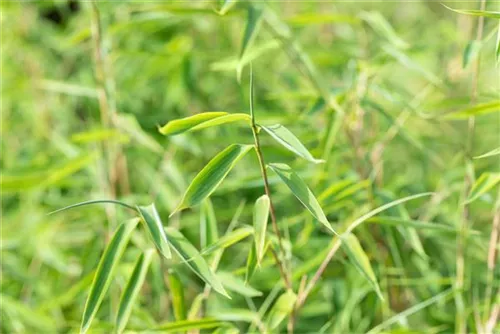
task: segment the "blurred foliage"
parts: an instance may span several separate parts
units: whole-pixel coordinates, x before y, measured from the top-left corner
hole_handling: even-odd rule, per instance
[[[213,218],[220,237],[230,227],[251,225],[254,201],[264,193],[259,167],[253,152],[243,158],[211,197],[212,214],[200,205],[169,218],[193,178],[210,159],[232,143],[253,144],[251,129],[236,123],[166,138],[157,129],[172,120],[207,111],[249,113],[249,66],[252,62],[255,87],[255,114],[260,125],[283,124],[317,157],[326,162],[314,165],[286,150],[262,131],[261,142],[266,162],[285,162],[311,187],[334,229],[343,230],[357,218],[379,206],[409,195],[430,191],[435,194],[396,206],[369,220],[355,231],[377,278],[384,300],[380,299],[343,251],[338,251],[296,316],[296,333],[426,332],[432,333],[500,331],[492,315],[499,308],[500,266],[494,255],[500,247],[493,231],[500,223],[498,186],[500,133],[499,110],[499,71],[496,63],[498,19],[485,17],[481,41],[477,41],[478,18],[449,10],[437,2],[218,1],[98,2],[94,10],[90,2],[74,1],[2,2],[1,168],[2,172],[1,277],[1,332],[6,333],[68,333],[77,331],[98,262],[115,226],[132,218],[129,212],[109,205],[80,208],[49,216],[49,212],[74,203],[98,199],[116,199],[136,206],[155,203],[164,224],[181,231],[199,251],[203,248],[200,225]],[[209,291],[178,257],[163,261],[155,255],[131,313],[127,329],[226,331],[259,332],[266,321],[285,333],[286,321],[274,326],[281,316],[276,300],[286,305],[278,270],[268,251],[247,286],[242,284],[252,241],[246,237],[222,253],[217,271],[233,299]],[[331,246],[332,235],[308,213],[275,174],[270,172],[269,180],[296,293],[303,276],[310,280]],[[134,232],[90,331],[111,332],[121,291],[125,288],[138,254],[152,246],[144,234]],[[478,10],[479,2],[448,2],[448,7]],[[212,261],[215,255],[206,253],[205,260]],[[463,275],[457,268],[463,259]],[[485,8],[494,11],[494,3]]]

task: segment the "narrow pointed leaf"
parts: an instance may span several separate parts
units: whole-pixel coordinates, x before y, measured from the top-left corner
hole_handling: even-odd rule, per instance
[[[175,319],[178,321],[186,319],[186,309],[184,295],[184,288],[181,280],[179,276],[176,272],[170,272],[168,276],[170,293],[171,293],[171,298]]]
[[[499,147],[495,149],[483,154],[479,156],[474,157],[474,159],[480,159],[489,157],[497,155],[500,155],[500,147]]]
[[[277,300],[270,311],[267,320],[267,327],[271,330],[276,329],[280,324],[292,311],[294,307],[297,297],[293,291],[289,290],[281,295]]]
[[[223,284],[225,288],[229,291],[231,291],[243,296],[250,297],[254,297],[261,296],[263,293],[250,286],[245,284],[245,282],[236,276],[232,275],[231,273],[225,272],[217,272],[217,276]]]
[[[448,9],[458,13],[463,14],[474,16],[480,16],[498,19],[500,19],[500,12],[492,11],[475,10],[463,9],[454,9],[449,7],[445,5],[442,5],[447,8],[449,8]]]
[[[481,115],[500,111],[500,100],[484,103],[479,104],[459,110],[448,113],[443,117],[446,119],[466,119],[472,116],[479,116]]]
[[[323,163],[325,160],[315,159],[307,149],[300,141],[296,136],[285,127],[280,124],[269,126],[261,126],[262,130],[263,129],[279,143],[292,152],[305,159],[311,162],[316,163]]]
[[[201,255],[198,251],[180,232],[175,229],[166,227],[165,231],[168,237],[168,241],[174,250],[188,267],[206,283],[210,285],[217,292],[229,298],[222,285]]]
[[[200,243],[202,248],[204,248],[208,245],[215,243],[218,239],[217,222],[215,215],[214,209],[210,199],[206,199],[203,203],[201,207],[200,218]]]
[[[471,190],[466,203],[470,203],[472,202],[487,192],[500,182],[500,173],[490,173],[486,172],[481,175],[476,181],[473,186]]]
[[[381,13],[377,12],[362,12],[360,15],[361,19],[368,23],[373,30],[380,35],[385,38],[389,42],[395,46],[403,49],[408,47],[409,45],[406,41],[402,40],[397,34],[389,22],[383,17]]]
[[[154,251],[152,248],[142,253],[141,253],[137,260],[131,275],[120,298],[119,307],[115,324],[117,332],[122,333],[127,323],[133,307],[135,300],[139,293],[145,279]]]
[[[250,116],[247,114],[239,113],[235,113],[233,114],[229,114],[208,120],[197,125],[188,130],[190,131],[188,132],[193,132],[220,125],[237,122],[240,121],[246,121],[248,124],[250,121]]]
[[[179,321],[166,323],[166,324],[158,326],[153,330],[164,332],[162,333],[179,332],[184,332],[194,330],[215,328],[220,326],[225,323],[215,318],[201,318],[203,319],[187,320]]]
[[[137,208],[142,218],[153,241],[159,252],[167,259],[171,258],[171,252],[168,244],[167,237],[165,233],[163,224],[155,206],[153,202],[150,206],[138,206]]]
[[[103,254],[99,263],[84,309],[80,333],[85,333],[89,328],[92,321],[111,283],[114,272],[128,242],[132,232],[138,223],[138,219],[134,219],[126,223],[120,224],[110,241]]]
[[[245,276],[245,282],[248,283],[255,272],[255,270],[257,266],[257,260],[255,247],[255,243],[253,243],[250,248],[250,250],[247,258]]]
[[[269,164],[269,166],[280,178],[288,187],[297,198],[311,213],[315,218],[331,231],[335,233],[335,232],[328,221],[322,209],[314,195],[304,182],[288,165],[279,163]]]
[[[199,204],[212,193],[214,192],[237,162],[239,160],[254,146],[250,145],[246,145],[232,144],[213,158],[199,173],[192,181],[183,197],[181,202],[171,215],[183,209]]]
[[[111,204],[120,205],[122,206],[130,209],[136,211],[136,208],[120,201],[112,200],[89,200],[91,201],[86,201],[70,205],[56,210],[49,213],[48,215],[54,214],[74,208],[88,205],[97,204]]]
[[[239,57],[239,64],[237,70],[237,77],[238,81],[240,81],[242,69],[242,60],[246,52],[253,42],[258,32],[262,19],[262,9],[255,7],[257,6],[249,5],[248,7],[247,22],[242,41]]]
[[[227,115],[227,112],[203,112],[195,115],[180,119],[174,120],[169,122],[164,126],[159,129],[160,133],[168,136],[173,135],[179,134],[189,130],[194,127],[202,123],[222,116]]]
[[[241,228],[240,228],[229,233],[219,239],[214,243],[203,249],[201,253],[205,255],[212,253],[218,250],[227,248],[249,236],[254,233],[254,229],[250,227],[246,226]]]
[[[237,3],[237,0],[224,0],[224,1],[219,11],[218,12],[219,15],[225,15],[229,10],[231,8]]]
[[[349,258],[358,270],[370,283],[374,289],[381,300],[384,300],[378,284],[377,280],[370,263],[368,257],[362,248],[358,240],[352,233],[341,235],[342,245],[347,254]]]
[[[257,264],[259,265],[262,259],[264,253],[264,249],[266,240],[266,232],[269,214],[270,202],[269,198],[266,194],[257,199],[254,208],[254,214],[253,219],[255,234],[256,253],[257,259]]]

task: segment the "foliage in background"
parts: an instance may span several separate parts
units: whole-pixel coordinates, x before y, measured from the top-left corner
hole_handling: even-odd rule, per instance
[[[499,332],[500,294],[499,236],[500,232],[500,147],[499,96],[500,16],[495,3],[457,3],[411,2],[407,3],[258,1],[82,2],[2,2],[1,185],[2,195],[0,329],[2,333],[145,332],[294,332],[298,333],[461,332]],[[52,215],[47,213],[78,203]]]

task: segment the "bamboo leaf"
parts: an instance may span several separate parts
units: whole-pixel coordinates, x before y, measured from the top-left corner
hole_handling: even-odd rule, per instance
[[[152,240],[159,252],[167,259],[171,258],[171,252],[168,244],[167,237],[165,233],[163,224],[154,203],[150,204],[152,205],[146,206],[137,206],[137,209],[141,216],[142,220],[145,224]]]
[[[227,294],[222,285],[201,255],[198,251],[180,232],[175,229],[167,227],[165,231],[168,237],[168,241],[174,250],[185,264],[206,283],[210,285],[214,290],[223,295],[230,298]]]
[[[223,284],[226,289],[234,292],[246,297],[254,297],[261,296],[263,293],[250,286],[245,284],[245,282],[232,274],[227,272],[217,272],[217,276]]]
[[[247,226],[240,228],[229,233],[219,239],[214,243],[210,245],[206,248],[202,250],[201,254],[206,255],[212,253],[220,249],[225,249],[242,240],[250,235],[254,233],[254,229],[250,227]]]
[[[463,9],[454,9],[447,6],[443,4],[444,7],[455,12],[472,16],[480,16],[498,19],[500,19],[500,12],[490,11],[475,10]]]
[[[198,204],[213,193],[234,166],[253,146],[251,145],[246,145],[232,144],[213,158],[199,173],[193,180],[186,191],[181,201],[181,202],[171,215],[184,209]]]
[[[467,119],[468,117],[481,115],[500,111],[500,100],[484,103],[479,104],[446,114],[444,117],[446,119]]]
[[[380,290],[377,280],[370,263],[368,257],[362,248],[358,240],[352,233],[350,233],[341,235],[342,245],[348,256],[358,270],[370,283],[374,289],[381,300],[384,300],[383,296]]]
[[[215,215],[214,209],[210,199],[206,199],[203,203],[201,207],[200,216],[200,242],[202,249],[214,243],[218,240],[217,221]]]
[[[181,280],[178,274],[172,271],[168,276],[170,293],[171,293],[172,306],[174,311],[175,320],[180,321],[186,319],[186,309],[184,295],[184,288]]]
[[[201,318],[203,319],[188,320],[178,321],[164,324],[157,327],[152,330],[160,331],[165,333],[176,332],[183,332],[200,329],[206,329],[215,328],[220,326],[225,323],[215,318]]]
[[[489,157],[497,155],[500,155],[500,147],[497,148],[492,150],[479,156],[474,157],[474,159],[480,159]]]
[[[253,243],[250,248],[250,250],[247,258],[245,274],[245,282],[248,283],[255,272],[255,270],[257,266],[256,248],[255,243]]]
[[[160,133],[169,136],[179,134],[188,131],[192,128],[207,121],[226,115],[227,115],[227,112],[205,112],[184,118],[171,121],[159,129]]]
[[[304,182],[288,165],[279,163],[274,163],[268,165],[280,178],[288,187],[297,198],[311,213],[316,219],[331,231],[336,234],[327,219],[322,209],[314,195]]]
[[[297,297],[293,291],[289,290],[281,295],[277,300],[270,311],[267,320],[267,327],[271,330],[276,329],[280,324],[292,311],[294,307]]]
[[[363,12],[360,14],[360,18],[369,24],[374,31],[388,40],[390,43],[399,48],[404,49],[409,47],[408,43],[400,38],[394,30],[388,21],[383,17],[381,13],[377,12]]]
[[[301,157],[311,162],[316,163],[324,163],[324,160],[315,159],[307,149],[300,141],[296,136],[285,127],[280,124],[269,126],[259,126],[264,130],[279,143],[292,152]]]
[[[464,48],[463,63],[463,68],[466,68],[468,64],[477,57],[479,53],[482,46],[482,42],[475,40],[471,40],[473,41],[469,41],[465,49]]]
[[[132,206],[120,201],[114,200],[89,200],[91,201],[86,201],[70,205],[56,210],[49,213],[47,214],[50,215],[64,211],[74,208],[84,206],[96,204],[113,204],[122,206],[135,211],[138,210]]]
[[[192,127],[189,131],[189,132],[193,132],[212,127],[216,126],[235,122],[240,121],[246,121],[248,124],[250,121],[250,117],[248,114],[240,113],[236,113],[232,114],[229,114],[208,120],[197,125]]]
[[[264,253],[264,249],[266,241],[266,232],[269,215],[270,203],[269,197],[267,195],[263,195],[258,198],[255,204],[254,208],[253,223],[254,223],[256,251],[257,263],[259,265],[263,257]]]
[[[260,27],[262,20],[262,9],[255,7],[257,6],[249,5],[247,15],[247,22],[242,41],[239,57],[239,64],[237,70],[237,76],[238,82],[240,81],[242,72],[243,66],[242,60],[247,50],[251,45],[254,41]]]
[[[485,172],[477,179],[472,188],[467,199],[466,203],[470,203],[474,201],[487,192],[500,182],[500,173],[493,173]]]
[[[224,0],[223,4],[218,12],[219,15],[225,15],[237,2],[237,0]]]
[[[125,249],[130,237],[138,222],[138,219],[134,219],[130,221],[119,225],[104,252],[101,258],[95,275],[93,280],[87,300],[85,304],[82,320],[80,332],[83,333],[87,332],[96,313],[111,283],[114,272],[119,261]]]
[[[154,249],[150,249],[140,254],[137,260],[131,275],[124,289],[120,299],[118,312],[117,313],[115,324],[117,332],[121,334],[124,330],[129,318],[136,298],[144,281],[154,253]]]

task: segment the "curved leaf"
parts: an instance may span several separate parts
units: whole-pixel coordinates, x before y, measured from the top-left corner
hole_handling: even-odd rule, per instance
[[[293,291],[289,290],[281,295],[273,306],[268,316],[267,321],[267,327],[271,330],[277,328],[280,324],[292,311],[294,307],[297,297]]]
[[[315,159],[307,149],[300,141],[296,136],[285,127],[280,124],[269,126],[259,126],[263,129],[278,142],[290,151],[307,160],[314,163],[324,163],[325,160]]]
[[[136,226],[139,220],[138,219],[134,219],[126,223],[120,224],[105,250],[100,260],[84,309],[80,332],[84,333],[88,330],[93,319],[111,283],[113,274],[129,240],[132,232]]]
[[[199,124],[188,130],[191,132],[198,131],[207,128],[211,127],[239,121],[245,121],[250,122],[251,117],[247,114],[239,113],[235,113],[233,114],[229,114],[212,119]]]
[[[141,216],[142,220],[145,224],[154,243],[158,250],[165,258],[170,259],[171,257],[171,252],[168,245],[167,237],[165,233],[163,224],[160,218],[154,203],[146,207],[142,206],[136,206]]]
[[[268,165],[281,179],[289,188],[297,198],[311,213],[315,218],[331,231],[336,234],[327,219],[322,209],[314,195],[304,182],[288,165],[279,163],[274,163]]]
[[[256,248],[257,264],[260,264],[264,253],[264,249],[266,240],[266,232],[269,214],[270,205],[270,201],[268,195],[263,195],[257,199],[254,208],[254,212],[253,219],[255,234],[255,242]]]
[[[125,287],[121,296],[115,323],[117,332],[122,333],[127,323],[136,298],[144,281],[154,253],[154,249],[150,249],[142,253],[141,253],[137,260],[131,275]]]
[[[213,158],[199,173],[193,180],[186,191],[181,201],[181,202],[171,215],[184,209],[198,204],[213,193],[234,166],[238,160],[242,158],[254,145],[246,145],[232,144]]]
[[[245,284],[245,282],[236,276],[232,275],[231,273],[225,272],[217,272],[217,276],[221,281],[227,290],[232,291],[246,297],[254,297],[261,296],[263,293],[250,286]]]
[[[498,19],[500,19],[500,12],[490,11],[477,10],[461,9],[454,9],[449,7],[445,5],[442,5],[448,9],[458,13],[463,14],[474,16],[480,16]]]
[[[250,227],[247,226],[240,228],[229,233],[219,239],[214,243],[210,245],[206,248],[202,250],[201,254],[205,255],[209,254],[220,249],[224,249],[229,247],[245,238],[254,233],[254,229]]]
[[[167,227],[165,231],[168,237],[168,241],[174,250],[185,264],[197,275],[205,282],[211,286],[214,290],[227,297],[230,298],[222,285],[196,248],[184,237],[184,235],[175,229]]]
[[[227,115],[227,112],[205,112],[184,118],[171,121],[159,129],[160,133],[168,136],[173,135],[179,134],[189,130],[197,125],[215,118]]]

